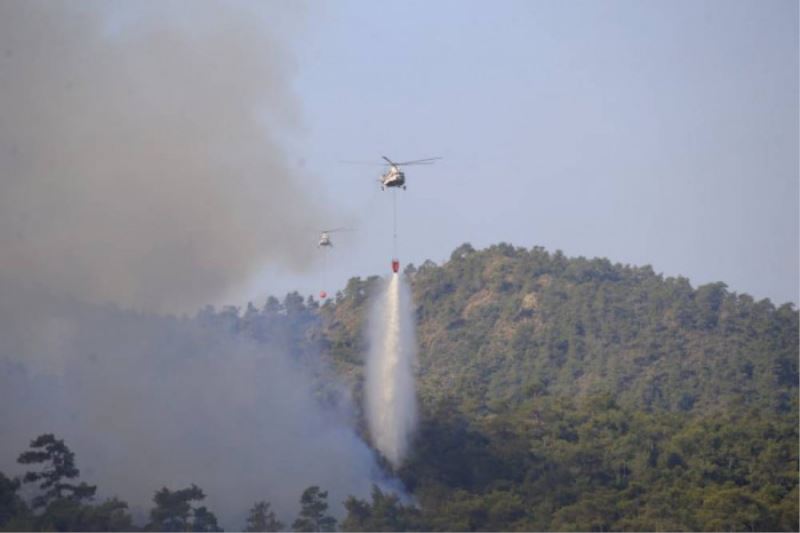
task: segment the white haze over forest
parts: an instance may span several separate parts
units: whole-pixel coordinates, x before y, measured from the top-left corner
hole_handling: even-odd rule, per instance
[[[195,312],[270,263],[299,272],[308,266],[315,252],[302,228],[333,217],[304,190],[307,177],[292,169],[277,138],[300,134],[299,108],[290,88],[293,67],[283,37],[302,29],[306,6],[299,3],[190,3],[140,3],[0,1],[0,402],[0,470],[11,476],[21,472],[16,458],[39,433],[54,433],[74,451],[82,480],[99,485],[99,497],[115,495],[131,504],[140,519],[162,485],[174,490],[196,483],[207,493],[206,504],[228,529],[242,528],[247,509],[257,500],[268,499],[284,522],[293,520],[302,490],[312,484],[329,491],[331,510],[340,514],[346,495],[367,496],[371,483],[382,480],[373,451],[353,432],[352,407],[344,390],[335,406],[318,402],[318,360],[293,360],[283,347],[251,343],[218,327],[162,313],[177,311]]]
[[[290,522],[296,515],[302,490],[313,484],[329,491],[329,502],[334,513],[342,512],[341,502],[349,495],[368,496],[372,483],[385,484],[373,452],[353,431],[353,411],[346,391],[338,388],[334,404],[321,403],[315,375],[325,373],[318,359],[291,359],[281,347],[264,346],[229,332],[224,324],[204,325],[201,319],[185,319],[93,306],[28,291],[16,294],[4,289],[0,294],[0,403],[8,407],[0,411],[0,470],[10,475],[23,472],[14,461],[36,435],[53,432],[75,452],[82,479],[99,486],[100,497],[117,495],[141,513],[151,507],[153,493],[164,485],[173,490],[197,483],[207,494],[206,505],[219,516],[223,526],[231,530],[243,527],[247,509],[257,500],[269,500],[282,520]]]

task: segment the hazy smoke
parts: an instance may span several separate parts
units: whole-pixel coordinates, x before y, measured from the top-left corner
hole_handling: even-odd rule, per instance
[[[366,391],[367,413],[370,431],[376,448],[396,467],[400,466],[408,450],[409,440],[416,422],[416,403],[413,370],[416,353],[415,335],[410,291],[402,277],[394,273],[377,300],[370,318],[370,345],[367,365]]]
[[[256,500],[269,499],[284,521],[294,519],[302,490],[314,483],[329,491],[331,509],[340,511],[346,495],[368,496],[371,483],[382,479],[371,450],[353,432],[346,394],[336,407],[321,407],[309,373],[320,371],[313,362],[301,365],[284,354],[226,332],[224,326],[204,327],[197,321],[97,307],[28,292],[14,295],[7,290],[0,292],[0,405],[0,429],[0,470],[10,475],[22,473],[15,460],[35,436],[49,431],[64,439],[75,453],[82,480],[98,484],[101,496],[117,495],[142,511],[151,508],[153,493],[162,486],[178,489],[196,482],[208,495],[206,503],[228,529],[243,528],[246,511]]]
[[[301,269],[316,251],[303,227],[320,227],[306,191],[309,180],[293,172],[278,142],[297,127],[297,109],[290,90],[291,68],[282,43],[301,21],[295,2],[47,2],[7,0],[0,2],[0,405],[0,470],[17,474],[16,456],[40,433],[54,432],[75,451],[83,479],[137,506],[149,507],[153,492],[163,485],[176,489],[195,482],[208,493],[208,507],[219,514],[227,528],[242,528],[245,510],[257,499],[269,499],[284,520],[291,520],[302,489],[314,483],[330,491],[330,504],[337,508],[347,494],[366,495],[377,475],[371,450],[351,431],[347,402],[334,409],[319,406],[310,373],[320,369],[299,366],[281,351],[256,345],[217,328],[203,328],[197,321],[94,305],[108,301],[143,310],[192,310],[241,284],[267,262]]]
[[[294,174],[276,139],[288,137],[297,127],[297,106],[290,91],[291,67],[278,30],[289,33],[301,23],[296,3],[178,3],[46,2],[6,0],[0,3],[0,252],[0,282],[51,287],[94,301],[113,301],[140,308],[192,310],[245,280],[263,265],[276,261],[293,268],[303,267],[313,254],[306,231],[292,229],[318,226],[305,177]]]

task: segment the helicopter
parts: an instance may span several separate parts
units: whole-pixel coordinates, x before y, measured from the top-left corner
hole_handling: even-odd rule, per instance
[[[331,233],[345,231],[351,231],[351,228],[341,227],[337,228],[319,230],[319,235],[318,248],[328,250],[321,254],[325,257],[326,264],[327,262],[327,257],[334,246],[330,236]],[[325,300],[329,294],[324,290],[320,290],[319,294],[320,300]]]
[[[394,162],[385,156],[381,156],[389,165],[389,170],[379,178],[381,185],[381,190],[391,187],[400,187],[404,190],[406,189],[405,180],[405,173],[398,167],[413,165],[425,165],[432,164],[437,160],[441,159],[441,157],[435,157],[423,159],[401,162]]]
[[[340,227],[340,228],[329,229],[325,230],[320,230],[320,235],[318,243],[318,247],[333,247],[333,243],[328,234],[341,231],[350,231],[349,228]]]

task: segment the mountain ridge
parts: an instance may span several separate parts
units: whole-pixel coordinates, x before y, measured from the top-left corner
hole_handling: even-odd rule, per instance
[[[740,396],[747,402],[755,401],[756,389],[767,392],[770,379],[785,384],[797,383],[797,311],[788,303],[776,308],[767,298],[757,302],[748,295],[729,292],[724,283],[710,283],[693,289],[686,278],[663,277],[650,268],[615,264],[605,259],[566,258],[561,252],[549,253],[539,246],[528,250],[501,243],[478,252],[464,243],[440,266],[426,260],[419,268],[409,265],[405,270],[414,291],[419,339],[419,372],[423,397],[428,392],[424,382],[432,381],[431,392],[457,388],[450,365],[437,364],[446,357],[475,368],[475,376],[488,379],[478,384],[484,410],[491,401],[517,401],[526,394],[550,393],[576,395],[617,391],[624,401],[673,410],[714,403],[712,395],[722,393]],[[322,316],[342,322],[324,329],[335,363],[358,363],[364,342],[360,336],[367,297],[378,277],[352,279],[333,304],[322,305]],[[770,398],[773,403],[785,402],[785,396]],[[515,372],[502,371],[510,365]],[[678,395],[669,388],[683,391]]]

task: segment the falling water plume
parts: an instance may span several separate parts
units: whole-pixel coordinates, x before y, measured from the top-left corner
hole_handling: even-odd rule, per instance
[[[413,371],[416,349],[410,290],[400,275],[395,272],[384,287],[374,305],[370,319],[370,346],[367,364],[366,393],[367,417],[374,445],[389,461],[395,469],[400,466],[407,453],[411,434],[416,422],[416,403]]]

